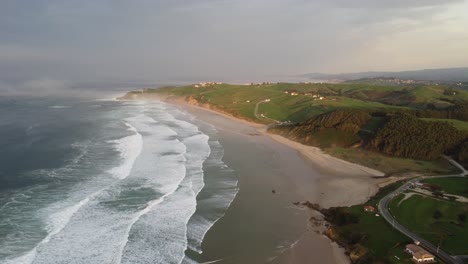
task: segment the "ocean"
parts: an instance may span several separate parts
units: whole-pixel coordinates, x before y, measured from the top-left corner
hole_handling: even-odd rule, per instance
[[[219,142],[215,128],[174,107],[161,102],[150,102],[54,98],[0,97],[0,263],[49,263],[196,263],[195,259],[202,253],[201,245],[207,232],[224,214],[238,192],[237,173],[223,162],[223,148]]]

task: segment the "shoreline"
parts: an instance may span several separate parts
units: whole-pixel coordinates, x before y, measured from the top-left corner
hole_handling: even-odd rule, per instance
[[[249,127],[250,131],[238,131],[234,129],[230,130],[213,124],[217,129],[226,132],[237,134],[242,137],[254,138],[258,136],[263,136],[295,152],[306,163],[313,167],[319,176],[312,179],[296,176],[290,176],[296,183],[297,187],[296,192],[307,201],[320,204],[321,207],[326,208],[338,206],[348,206],[363,203],[376,193],[380,187],[394,181],[393,177],[385,178],[384,173],[356,164],[336,158],[324,153],[318,148],[304,145],[277,135],[268,133],[265,125],[251,122],[210,108],[206,106],[187,101],[182,98],[166,97],[158,95],[143,95],[143,98],[130,98],[130,100],[159,100],[177,106],[203,120],[200,116],[209,114],[221,117],[228,120],[235,126],[237,124]],[[323,234],[325,226],[312,226],[309,219],[314,213],[307,212],[307,225],[300,238],[291,247],[285,259],[280,263],[303,263],[299,260],[310,258],[310,248],[317,248],[331,252],[334,260],[329,262],[334,264],[349,263],[350,261],[343,248]],[[211,120],[205,117],[205,122],[212,124]],[[326,243],[328,248],[325,248],[324,243]]]
[[[343,196],[347,196],[340,199],[324,194],[325,195],[318,203],[324,208],[340,206],[350,206],[363,203],[371,197],[382,187],[386,185],[405,178],[406,177],[386,177],[385,173],[365,166],[337,158],[323,152],[320,148],[306,145],[300,143],[275,134],[271,134],[266,131],[267,125],[256,123],[251,121],[236,117],[220,110],[213,110],[209,105],[201,105],[195,102],[184,100],[184,98],[171,96],[164,96],[153,94],[144,94],[142,98],[132,98],[128,100],[158,100],[184,108],[189,112],[194,112],[189,109],[196,109],[202,111],[206,111],[223,117],[255,128],[257,133],[270,137],[277,142],[297,151],[306,160],[326,174],[331,174],[330,177],[324,177],[320,183],[318,183],[320,187],[336,189]],[[348,180],[359,181],[354,184]],[[325,181],[332,181],[327,184]]]

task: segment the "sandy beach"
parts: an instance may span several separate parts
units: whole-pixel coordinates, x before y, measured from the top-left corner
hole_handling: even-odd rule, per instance
[[[324,153],[318,148],[303,145],[279,136],[266,133],[266,126],[238,119],[231,116],[179,100],[163,98],[167,102],[181,108],[196,117],[196,120],[213,125],[218,130],[219,138],[225,152],[223,161],[239,174],[239,193],[224,217],[212,227],[205,238],[200,262],[219,261],[219,263],[318,263],[316,262],[333,264],[350,263],[343,249],[321,234],[325,227],[315,227],[308,219],[314,214],[310,210],[293,206],[292,202],[305,201],[317,203],[326,208],[334,206],[348,206],[364,202],[378,190],[379,186],[392,181],[392,178],[379,178],[383,173],[366,167],[338,159]]]
[[[384,178],[385,173],[368,167],[342,160],[325,153],[317,147],[309,146],[290,140],[284,137],[266,132],[267,126],[236,118],[232,116],[200,106],[191,104],[179,99],[164,98],[158,97],[159,99],[178,106],[195,115],[201,119],[216,126],[220,130],[247,136],[258,135],[266,136],[283,145],[295,150],[316,170],[320,171],[320,176],[313,183],[305,182],[306,187],[300,190],[302,195],[312,202],[317,202],[323,207],[327,208],[337,206],[349,206],[362,203],[366,201],[377,192],[379,188],[396,180],[397,179],[392,177]],[[315,197],[315,193],[310,192],[310,184],[321,191],[320,197]],[[223,122],[213,120],[213,115],[224,118]],[[237,125],[227,125],[226,122],[233,122]]]

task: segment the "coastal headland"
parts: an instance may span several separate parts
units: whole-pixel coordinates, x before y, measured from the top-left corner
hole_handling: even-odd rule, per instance
[[[219,260],[223,263],[235,263],[241,260],[245,263],[258,263],[267,260],[273,263],[308,263],[309,259],[320,259],[322,263],[349,263],[344,249],[324,238],[323,233],[333,239],[334,235],[321,214],[307,208],[316,204],[321,208],[346,207],[366,203],[383,187],[399,181],[430,173],[446,173],[456,170],[444,159],[418,160],[383,154],[375,149],[363,148],[364,138],[370,134],[374,135],[382,125],[384,117],[372,116],[357,129],[348,127],[343,122],[331,130],[327,127],[315,135],[320,139],[325,133],[341,133],[340,126],[345,128],[344,138],[349,137],[356,140],[339,145],[340,140],[326,139],[333,144],[319,145],[313,139],[305,142],[303,138],[298,138],[304,125],[323,125],[323,121],[331,118],[325,114],[341,109],[332,107],[339,100],[356,103],[357,99],[319,96],[320,91],[293,95],[290,88],[279,90],[281,94],[259,95],[256,99],[244,100],[253,96],[246,92],[246,98],[223,96],[224,104],[213,100],[217,97],[208,98],[208,94],[218,92],[212,87],[202,90],[194,85],[189,88],[168,88],[130,92],[121,98],[128,100],[161,100],[182,108],[200,120],[216,127],[220,135],[220,140],[225,150],[225,162],[238,172],[240,192],[223,219],[209,231],[204,242],[204,253],[200,257],[200,261]],[[286,245],[272,245],[262,253],[242,253],[250,243],[236,244],[237,239],[230,237],[237,224],[243,228],[237,230],[239,241],[245,239],[240,235],[245,227],[260,224],[265,227],[263,233],[273,232],[286,223],[289,231],[275,238],[289,242],[292,237],[296,237],[293,243]],[[293,121],[284,119],[288,110],[278,113],[278,109],[268,104],[274,101],[286,103],[290,100],[298,100],[289,109],[301,104],[304,97],[313,103],[288,116],[298,118]],[[384,103],[364,102],[364,108],[382,111]],[[276,240],[256,234],[252,239],[256,245]],[[458,119],[447,119],[463,131],[465,123]],[[346,249],[347,255],[359,254],[359,250]],[[271,120],[281,120],[280,124],[274,124]],[[314,116],[321,116],[322,120],[314,120]],[[244,217],[238,218],[246,212],[251,212]],[[361,104],[357,109],[363,109]],[[231,256],[231,261],[225,258]]]

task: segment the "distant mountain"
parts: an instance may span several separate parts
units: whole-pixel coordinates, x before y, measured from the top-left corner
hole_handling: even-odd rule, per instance
[[[463,67],[461,68],[430,69],[410,71],[392,72],[362,72],[354,73],[332,74],[314,73],[299,75],[302,77],[318,80],[343,80],[341,81],[354,80],[368,78],[375,78],[379,77],[392,78],[407,79],[429,81],[456,82],[468,82],[468,67]]]

